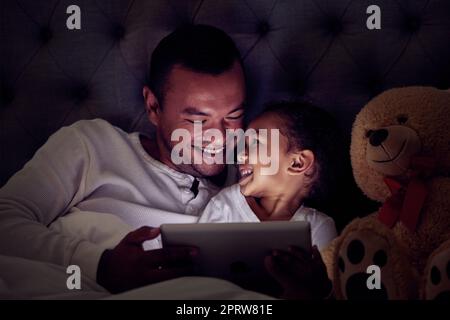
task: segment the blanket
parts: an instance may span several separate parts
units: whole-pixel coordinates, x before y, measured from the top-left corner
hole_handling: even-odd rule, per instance
[[[15,257],[0,255],[0,299],[142,299],[146,300],[161,299],[251,299],[271,299],[270,297],[257,293],[245,290],[225,280],[203,277],[186,277],[174,279],[132,290],[120,294],[112,295],[90,278],[81,275],[80,288],[69,289],[67,283],[71,273],[63,267],[58,265]],[[59,218],[49,228],[68,236],[77,237],[93,242],[106,249],[114,247],[126,234],[134,229],[119,218],[113,215],[93,212],[78,212]],[[148,250],[162,247],[160,239],[144,242],[144,249]]]

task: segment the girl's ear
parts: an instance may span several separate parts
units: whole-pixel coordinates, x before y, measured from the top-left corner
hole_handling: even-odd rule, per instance
[[[148,86],[144,86],[143,90],[143,94],[145,102],[145,107],[147,112],[148,118],[151,123],[157,127],[159,123],[159,120],[161,112],[160,106],[158,101],[156,97],[152,91]]]
[[[314,163],[315,159],[314,154],[311,150],[301,150],[301,151],[293,153],[291,159],[291,163],[287,170],[289,175],[296,175],[303,174],[312,175],[314,171]]]

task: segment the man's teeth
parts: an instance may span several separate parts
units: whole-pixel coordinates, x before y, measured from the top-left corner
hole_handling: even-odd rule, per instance
[[[225,148],[223,147],[219,148],[208,148],[200,149],[204,152],[208,154],[213,154],[211,155],[216,154],[222,152],[222,150]]]

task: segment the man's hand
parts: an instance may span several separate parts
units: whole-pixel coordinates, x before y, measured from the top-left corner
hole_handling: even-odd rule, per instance
[[[178,277],[192,274],[192,259],[197,253],[197,249],[188,247],[173,247],[147,251],[143,251],[142,242],[156,238],[160,233],[159,228],[141,227],[125,236],[123,240],[112,250],[107,250],[102,254],[97,271],[97,282],[102,286],[112,293],[117,293],[150,284]]]
[[[282,286],[283,290],[282,298],[289,299],[324,299],[330,294],[332,287],[331,282],[328,278],[327,274],[326,267],[316,246],[309,253],[302,249],[294,246],[290,246],[289,251],[278,250],[274,250],[271,255],[266,257],[265,262],[266,269],[273,278]]]

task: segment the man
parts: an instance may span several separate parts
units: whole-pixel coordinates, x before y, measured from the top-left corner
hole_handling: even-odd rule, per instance
[[[225,129],[241,128],[244,109],[245,91],[244,75],[238,51],[233,42],[225,33],[213,27],[197,25],[181,27],[161,41],[152,55],[148,85],[143,90],[148,118],[156,127],[156,139],[151,139],[137,133],[128,134],[102,120],[81,121],[54,133],[22,170],[15,174],[0,191],[0,254],[17,256],[66,266],[72,264],[80,265],[81,271],[113,293],[187,274],[189,258],[197,253],[191,248],[167,248],[149,251],[142,250],[142,243],[158,236],[159,230],[148,227],[142,227],[129,234],[112,250],[104,250],[89,242],[70,238],[50,230],[46,227],[64,214],[80,211],[109,213],[119,217],[131,226],[141,226],[143,221],[151,221],[154,213],[163,211],[172,217],[178,217],[178,222],[185,222],[184,216],[197,216],[210,199],[226,182],[226,167],[222,164],[193,163],[173,164],[170,151],[177,142],[170,139],[174,129],[183,128],[192,133],[192,156],[202,154],[212,159],[223,155],[225,141],[218,139],[199,146],[194,143],[194,123],[202,123],[204,130],[211,128],[218,129],[225,135]]]

